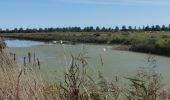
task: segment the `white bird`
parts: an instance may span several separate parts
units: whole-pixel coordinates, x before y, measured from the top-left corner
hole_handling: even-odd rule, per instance
[[[63,44],[63,42],[64,41],[60,40],[60,43]]]
[[[56,42],[58,41],[53,41],[54,44],[58,43]]]
[[[104,52],[106,51],[106,48],[103,48]]]

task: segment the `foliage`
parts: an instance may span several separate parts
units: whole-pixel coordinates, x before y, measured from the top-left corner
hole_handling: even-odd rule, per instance
[[[66,27],[60,28],[62,27],[52,28],[54,27],[46,28],[38,28],[40,29],[32,28],[33,29],[25,28],[27,29],[19,28],[15,28],[11,30],[7,29],[4,30],[0,29],[0,33],[30,33],[45,32],[113,32],[124,31],[122,32],[131,31],[129,32],[138,31],[169,31],[170,29],[170,27],[163,25],[162,26],[156,25],[154,27],[154,25],[150,27],[151,26],[143,26],[142,30],[140,27],[138,28],[130,26],[126,27],[128,26],[123,25],[122,27],[115,26],[115,28],[110,28],[112,27],[107,28],[105,27],[101,27],[97,26],[95,29],[93,26],[83,27],[85,28],[77,27]]]

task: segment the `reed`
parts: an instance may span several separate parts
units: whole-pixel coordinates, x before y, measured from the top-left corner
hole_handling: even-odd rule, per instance
[[[41,78],[41,77],[40,73],[30,66],[25,66],[18,64],[13,60],[15,59],[11,59],[11,57],[8,52],[5,51],[7,50],[2,50],[2,52],[0,52],[0,100],[50,100],[47,98],[51,98],[50,96],[46,95],[45,89],[45,85]]]

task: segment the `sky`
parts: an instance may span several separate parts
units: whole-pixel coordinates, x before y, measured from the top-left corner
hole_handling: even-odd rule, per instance
[[[169,25],[170,23],[170,0],[0,0],[0,28],[13,28],[17,27],[18,28],[22,27],[24,28],[57,27],[63,27],[78,26],[82,27],[89,26],[99,26],[112,27],[125,25],[129,26],[129,25],[133,26],[154,25],[164,25],[162,24]]]

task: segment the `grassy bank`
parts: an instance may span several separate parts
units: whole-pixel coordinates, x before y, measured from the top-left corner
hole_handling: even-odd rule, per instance
[[[154,31],[156,32],[64,32],[46,33],[4,33],[0,34],[0,36],[5,37],[21,39],[35,40],[42,41],[61,40],[71,41],[76,42],[87,43],[106,44],[120,44],[129,45],[131,46],[129,50],[139,52],[151,53],[156,54],[170,56],[170,33],[169,31],[165,32],[158,32]]]

